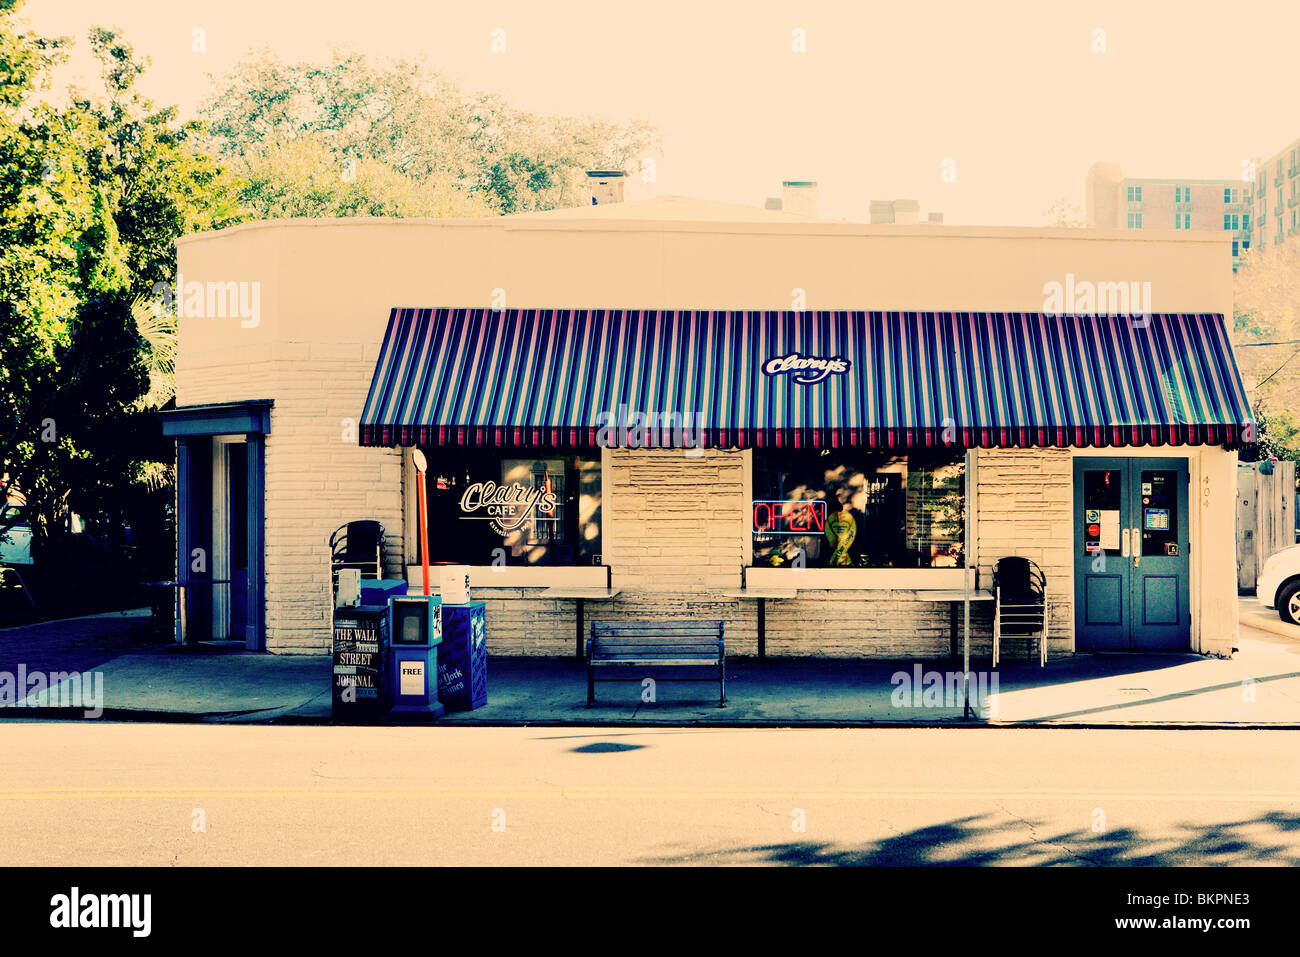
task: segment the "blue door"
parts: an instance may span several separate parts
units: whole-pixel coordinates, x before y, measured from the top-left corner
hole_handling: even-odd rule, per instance
[[[249,590],[248,584],[249,548],[248,521],[248,446],[243,443],[233,443],[228,446],[229,476],[228,484],[230,499],[228,513],[230,520],[230,638],[245,641],[247,637]]]
[[[1190,646],[1188,467],[1186,458],[1098,458],[1076,458],[1074,466],[1074,556],[1076,595],[1076,647],[1081,650],[1187,650]]]

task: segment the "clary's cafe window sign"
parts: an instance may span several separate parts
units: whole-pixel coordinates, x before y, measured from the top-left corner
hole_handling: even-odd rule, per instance
[[[542,484],[527,487],[518,482],[500,485],[492,481],[473,483],[466,487],[460,499],[461,518],[488,520],[499,534],[506,534],[519,528],[531,518],[539,521],[554,520],[558,498],[551,485],[550,476],[543,473]]]
[[[534,564],[599,564],[601,549],[601,460],[589,454],[462,449],[438,451],[427,489],[431,561],[473,565]]]

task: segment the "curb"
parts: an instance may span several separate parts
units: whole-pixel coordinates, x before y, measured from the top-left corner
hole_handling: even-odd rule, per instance
[[[1294,626],[1282,621],[1276,614],[1255,614],[1248,616],[1239,616],[1239,625],[1245,627],[1268,632],[1300,642],[1300,626]]]
[[[616,719],[596,723],[582,719],[470,721],[398,721],[386,716],[367,720],[341,720],[328,716],[283,715],[271,717],[255,717],[259,712],[213,712],[199,713],[120,709],[106,709],[96,718],[86,717],[82,709],[48,708],[0,708],[0,724],[6,719],[22,719],[135,723],[258,725],[293,727],[322,726],[395,728],[582,728],[599,730],[604,728],[681,729],[850,729],[1047,730],[1157,730],[1164,731],[1215,730],[1248,731],[1300,731],[1299,722],[1238,722],[1134,721],[1126,722],[970,721],[954,718],[931,721],[876,719],[819,720],[811,721],[768,720],[724,721],[713,719],[685,720],[646,720]]]

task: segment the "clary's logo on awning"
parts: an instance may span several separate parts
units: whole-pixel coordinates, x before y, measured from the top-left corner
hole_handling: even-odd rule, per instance
[[[801,384],[814,384],[822,381],[833,375],[842,375],[848,372],[851,367],[851,361],[841,356],[805,356],[797,352],[782,356],[778,356],[767,359],[762,366],[763,373],[770,376],[783,375],[791,375],[794,382]]]

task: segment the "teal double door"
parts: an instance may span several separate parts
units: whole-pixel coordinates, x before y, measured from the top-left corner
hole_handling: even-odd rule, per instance
[[[1074,464],[1074,497],[1073,540],[1076,600],[1076,648],[1080,650],[1186,650],[1190,648],[1188,465],[1186,458],[1078,457]]]

